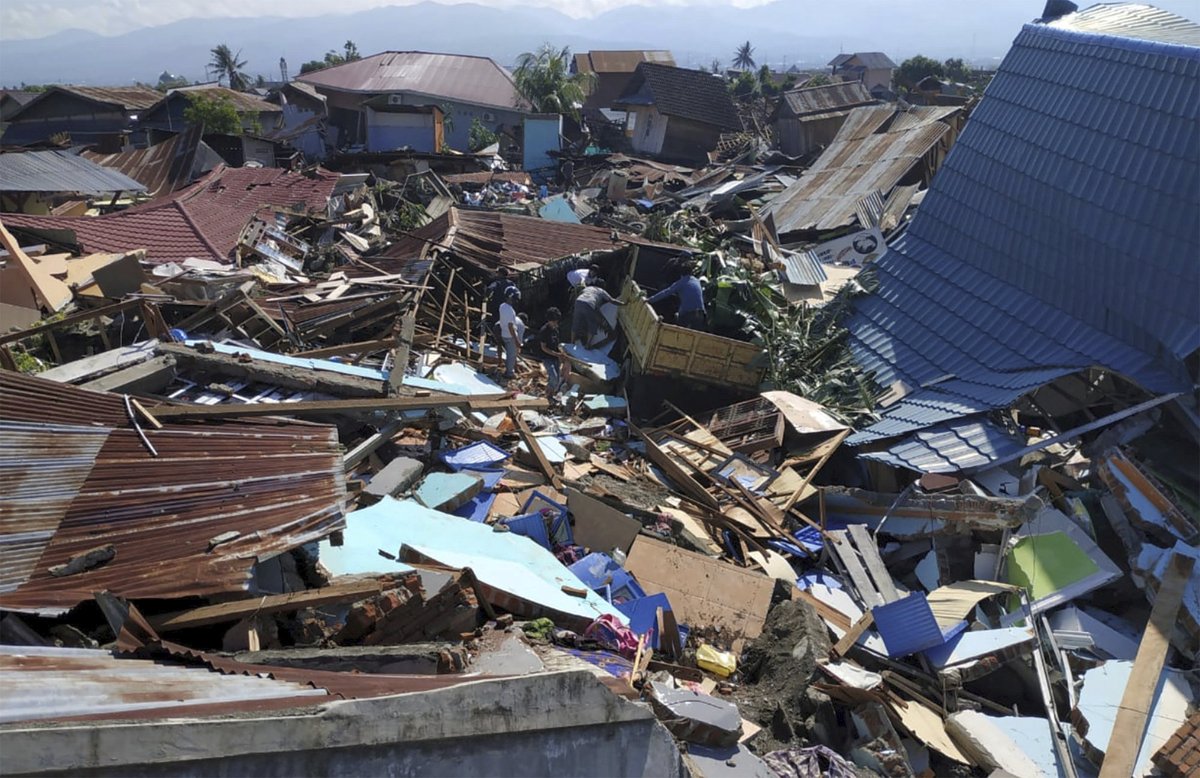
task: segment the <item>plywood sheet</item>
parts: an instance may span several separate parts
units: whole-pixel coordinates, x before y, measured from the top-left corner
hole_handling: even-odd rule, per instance
[[[574,538],[577,543],[595,551],[610,553],[616,547],[626,554],[638,536],[642,526],[640,522],[614,509],[606,504],[571,487],[566,487],[566,493],[568,506],[574,519]]]
[[[627,557],[626,569],[634,575],[648,594],[665,593],[670,601],[677,620],[692,627],[715,626],[726,629],[747,640],[760,634],[769,607],[775,580],[764,575],[639,535]],[[741,648],[740,639],[734,646],[735,651]]]

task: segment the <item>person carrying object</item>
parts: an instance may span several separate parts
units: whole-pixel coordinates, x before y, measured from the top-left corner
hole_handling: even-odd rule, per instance
[[[672,296],[678,297],[677,323],[681,326],[700,331],[706,331],[707,320],[702,286],[694,274],[693,264],[689,255],[684,255],[673,262],[678,276],[676,281],[647,299],[651,304]]]

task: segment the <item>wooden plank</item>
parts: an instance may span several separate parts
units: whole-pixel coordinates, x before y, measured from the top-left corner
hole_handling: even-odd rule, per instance
[[[563,486],[561,479],[545,455],[533,434],[517,409],[511,409],[510,414],[516,424],[522,438],[534,457],[539,469],[555,488],[561,490]]]
[[[648,458],[657,466],[692,499],[712,510],[719,510],[719,505],[716,499],[698,483],[648,436],[639,429],[631,424],[630,428],[645,445]]]
[[[298,352],[294,353],[293,356],[311,358],[321,358],[333,356],[374,352],[385,350],[394,345],[394,339],[389,337],[383,339],[350,343]]]
[[[462,396],[439,395],[424,397],[390,397],[321,401],[305,401],[293,403],[274,403],[203,405],[165,405],[154,408],[151,413],[157,418],[230,418],[260,416],[296,416],[366,412],[382,410],[412,410],[457,407],[474,410],[541,409],[549,406],[545,398],[511,398],[506,395],[490,395]]]
[[[833,647],[833,652],[838,656],[843,656],[855,645],[862,635],[873,623],[873,615],[871,611],[867,611],[859,618]]]
[[[792,508],[803,495],[815,476],[819,472],[849,434],[851,430],[844,430],[839,433],[818,462],[809,469],[802,484],[787,501],[782,508],[785,513]]]
[[[863,524],[849,524],[848,529],[849,533],[862,557],[878,591],[885,601],[889,603],[901,598],[895,587],[895,583],[883,563],[879,553],[877,544]]]
[[[851,630],[852,625],[848,617],[843,613],[823,602],[806,591],[793,586],[792,591],[792,597],[806,602],[814,607],[818,614],[823,620],[845,631]]]
[[[256,614],[264,615],[298,610],[305,608],[359,600],[399,585],[385,583],[375,579],[358,583],[332,586],[314,590],[254,598],[200,607],[148,618],[151,624],[157,631],[172,631],[231,621],[238,621]]]
[[[1125,778],[1133,774],[1160,677],[1169,647],[1169,640],[1194,563],[1194,557],[1180,554],[1174,554],[1159,589],[1113,724],[1113,732],[1098,778]]]
[[[854,548],[844,530],[829,531],[827,536],[833,549],[842,563],[856,588],[860,597],[868,608],[884,604],[884,600],[876,590],[866,571],[862,565]]]

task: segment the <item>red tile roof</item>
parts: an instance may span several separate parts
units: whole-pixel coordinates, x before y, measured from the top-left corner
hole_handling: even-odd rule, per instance
[[[63,217],[4,214],[3,221],[9,228],[33,230],[71,230],[83,250],[89,252],[118,252],[141,248],[147,249],[147,262],[158,264],[195,257],[225,261],[230,259],[241,230],[249,220],[264,208],[300,208],[323,211],[338,179],[338,174],[319,169],[311,175],[270,168],[232,168],[218,167],[202,180],[178,192],[120,212],[96,217]]]

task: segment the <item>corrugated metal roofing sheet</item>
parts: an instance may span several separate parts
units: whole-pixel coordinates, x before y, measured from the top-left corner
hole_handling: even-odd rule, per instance
[[[453,208],[445,214],[400,240],[372,259],[372,264],[390,272],[397,271],[387,260],[409,260],[427,255],[431,245],[441,245],[450,250],[452,255],[487,272],[493,271],[502,265],[523,270],[584,252],[614,249],[624,244],[612,241],[612,232],[606,228],[561,222],[494,211],[478,211]]]
[[[1029,25],[1022,30],[905,233],[876,264],[879,292],[861,301],[851,325],[851,346],[860,364],[884,386],[901,381],[913,390],[884,412],[884,420],[851,438],[850,443],[876,441],[1006,406],[1033,389],[1063,375],[1100,364],[1154,392],[1188,391],[1183,358],[1200,347],[1200,262],[1200,240],[1193,215],[1200,212],[1200,47],[1143,41],[1144,26],[1132,37],[1117,37],[1115,28],[1098,35],[1055,26]],[[953,446],[955,441],[933,435],[922,446]]]
[[[191,183],[191,176],[204,125],[196,124],[184,131],[158,144],[145,148],[110,154],[102,154],[91,151],[81,152],[84,157],[104,167],[119,171],[144,185],[148,194],[153,197],[169,194]]]
[[[191,94],[201,94],[207,97],[227,100],[232,103],[237,111],[241,113],[259,113],[282,112],[281,106],[267,101],[260,96],[239,91],[215,84],[202,84],[171,89],[159,104],[165,104],[174,94],[181,94],[185,96]]]
[[[227,168],[222,165],[189,188],[119,212],[93,217],[66,217],[2,214],[3,222],[11,228],[73,231],[84,250],[90,252],[119,252],[146,247],[148,262],[156,264],[196,257],[226,261],[230,259],[241,231],[250,218],[263,209],[300,207],[324,212],[339,175],[319,169],[307,175],[274,168]]]
[[[783,94],[783,102],[792,115],[802,119],[811,114],[820,114],[873,104],[877,102],[861,82],[840,82],[790,90]]]
[[[575,54],[575,61],[577,72],[614,73],[633,73],[641,62],[650,62],[672,66],[676,64],[671,52],[664,50],[595,50]]]
[[[90,194],[125,192],[144,192],[147,188],[137,181],[117,170],[108,169],[86,158],[65,150],[41,150],[35,151],[0,153],[0,192],[56,192]]]
[[[782,254],[786,280],[791,283],[801,285],[818,285],[827,280],[827,276],[820,261],[813,252],[807,251],[787,252]]]
[[[316,424],[238,421],[204,424],[175,422],[143,431],[158,453],[152,456],[129,421],[122,396],[96,392],[0,370],[0,450],[5,451],[0,512],[0,543],[19,550],[21,573],[5,557],[5,592],[0,593],[0,608],[56,613],[92,597],[94,591],[108,590],[125,597],[158,598],[213,595],[248,591],[255,563],[324,536],[343,526],[344,464],[336,428]],[[116,555],[110,562],[86,572],[56,577],[49,569],[106,544],[115,547]],[[209,540],[233,530],[237,537],[210,550]],[[35,453],[38,448],[63,454],[64,461]]]
[[[414,51],[388,51],[345,64],[301,75],[297,80],[328,89],[361,93],[396,93],[403,92],[513,110],[528,110],[528,104],[519,94],[511,75],[490,58],[455,54],[443,54]]]
[[[886,194],[952,130],[946,120],[959,109],[952,107],[914,107],[904,112],[889,106],[858,108],[851,110],[834,139],[813,165],[793,184],[766,206],[765,213],[772,215],[779,233],[813,230],[830,230],[849,225],[855,219],[858,201],[876,191]]]
[[[1106,35],[1196,47],[1200,46],[1200,24],[1147,4],[1125,3],[1097,4],[1080,12],[1067,15],[1049,23],[1049,27],[1098,35]]]
[[[101,87],[70,85],[61,85],[49,88],[45,94],[56,90],[71,93],[102,102],[111,103],[120,106],[127,111],[145,109],[162,99],[162,93],[150,87]]]

